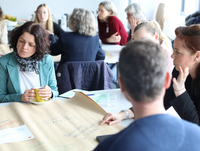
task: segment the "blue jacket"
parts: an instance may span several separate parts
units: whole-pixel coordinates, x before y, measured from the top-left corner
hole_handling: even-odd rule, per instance
[[[57,42],[53,44],[51,44],[51,55],[57,55],[61,54],[61,60],[59,64],[58,68],[64,63],[70,61],[87,61],[104,60],[105,58],[105,54],[101,47],[101,46],[99,43],[99,39],[98,35],[94,36],[86,36],[79,34],[75,32],[68,32],[62,34]]]
[[[17,61],[15,57],[13,52],[12,52],[0,58],[0,101],[1,103],[6,102],[21,102],[21,94],[22,96],[20,84],[19,75],[17,64]],[[54,64],[52,56],[48,55],[47,56],[43,58],[43,60],[39,62],[39,71],[40,81],[41,87],[45,87],[43,86],[47,85],[51,88],[53,95],[53,97],[57,97],[58,95],[57,81],[56,81],[54,68]]]
[[[135,121],[129,126],[122,131],[117,134],[110,137],[101,142],[94,151],[199,151],[200,133],[200,127],[197,125],[171,116],[167,114],[158,114],[139,119]]]

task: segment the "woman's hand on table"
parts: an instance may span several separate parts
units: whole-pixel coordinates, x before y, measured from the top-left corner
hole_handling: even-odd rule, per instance
[[[112,35],[110,36],[112,37],[107,38],[107,42],[112,43],[116,43],[120,42],[121,38],[121,36],[117,34],[119,33],[117,32]]]
[[[179,66],[179,74],[176,80],[176,78],[173,78],[173,84],[174,92],[176,96],[177,97],[186,91],[185,86],[185,82],[187,77],[189,73],[189,68],[187,67],[183,69]]]
[[[35,92],[33,87],[32,89],[28,90],[25,91],[23,95],[22,93],[21,100],[23,102],[28,102],[34,99],[35,99]]]
[[[48,99],[52,97],[52,93],[51,88],[47,85],[45,85],[44,88],[40,89],[38,93],[39,93],[39,96],[44,97],[41,99],[45,99],[43,100]]]
[[[117,113],[108,113],[103,117],[103,121],[99,124],[100,126],[104,124],[105,123],[106,123],[110,126],[116,124],[120,122],[124,119],[126,118],[126,116],[124,112],[121,112]]]

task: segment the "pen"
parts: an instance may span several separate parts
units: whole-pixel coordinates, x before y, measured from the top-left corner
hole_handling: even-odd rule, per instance
[[[96,94],[94,94],[85,94],[88,96],[92,96]]]

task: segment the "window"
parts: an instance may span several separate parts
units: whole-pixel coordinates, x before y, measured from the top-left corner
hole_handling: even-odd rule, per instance
[[[182,0],[181,9],[181,15],[182,15],[186,16],[191,14],[198,10],[200,10],[200,0]]]

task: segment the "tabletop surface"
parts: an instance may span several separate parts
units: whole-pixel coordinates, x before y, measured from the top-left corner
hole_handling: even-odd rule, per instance
[[[104,94],[116,94],[116,98],[117,98],[115,102],[114,101],[115,106],[108,106],[108,102],[107,100],[99,103],[100,106],[107,112],[113,113],[117,113],[121,111],[122,110],[127,109],[133,106],[132,105],[128,100],[127,101],[120,89],[108,89],[110,90],[106,90],[90,91],[92,92]],[[125,127],[126,127],[131,124],[134,120],[132,119],[126,119],[128,120],[124,120],[119,123],[120,124]],[[180,118],[176,111],[172,108],[174,107],[170,107],[167,111],[167,113],[176,117]],[[10,103],[0,103],[0,106],[6,106],[11,104],[12,102]],[[54,100],[59,100],[63,99],[63,100],[66,98],[58,97],[53,99]]]

